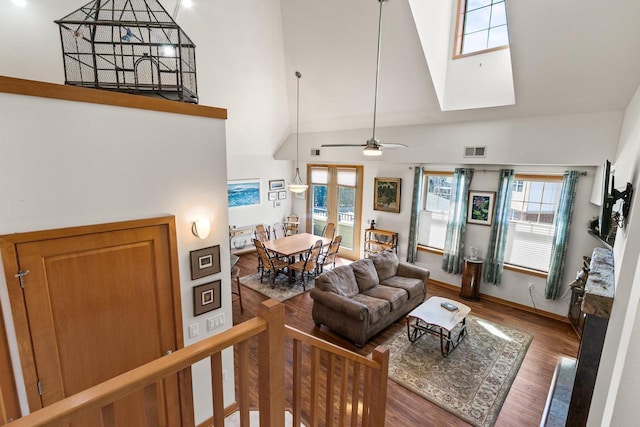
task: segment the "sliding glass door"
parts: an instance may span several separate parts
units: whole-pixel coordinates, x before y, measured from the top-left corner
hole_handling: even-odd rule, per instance
[[[361,255],[359,249],[360,243],[362,188],[362,166],[324,165],[308,165],[308,180],[310,187],[307,208],[308,232],[318,235],[322,235],[323,230],[327,223],[333,223],[337,226],[335,234],[343,237],[339,255],[349,258],[356,259]]]

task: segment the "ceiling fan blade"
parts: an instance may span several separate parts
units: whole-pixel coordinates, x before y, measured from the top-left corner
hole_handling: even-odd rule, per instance
[[[397,143],[380,143],[380,146],[383,148],[387,148],[391,149],[398,148],[408,148],[409,146],[405,144]]]
[[[321,147],[361,147],[366,146],[366,144],[322,144]]]

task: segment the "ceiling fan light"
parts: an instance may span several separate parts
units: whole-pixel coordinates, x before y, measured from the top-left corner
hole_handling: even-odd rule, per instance
[[[380,147],[372,146],[366,146],[363,150],[363,154],[366,156],[381,156],[382,154],[382,150]]]

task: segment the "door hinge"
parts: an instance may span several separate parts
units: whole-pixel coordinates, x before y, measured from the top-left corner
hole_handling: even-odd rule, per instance
[[[28,275],[30,271],[28,270],[19,270],[17,274],[15,274],[15,277],[19,279],[20,285],[21,288],[24,289],[24,277]]]
[[[41,397],[43,395],[42,390],[42,386],[40,380],[37,381],[37,387],[38,393]]]

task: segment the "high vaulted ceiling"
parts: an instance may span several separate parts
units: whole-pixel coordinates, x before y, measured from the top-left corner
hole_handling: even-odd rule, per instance
[[[511,52],[516,102],[513,106],[446,112],[440,110],[408,0],[389,0],[383,7],[382,51],[378,107],[378,125],[382,126],[479,120],[509,117],[580,113],[624,110],[640,82],[640,3],[636,0],[507,0]],[[374,91],[377,31],[379,4],[377,0],[281,0],[288,88],[293,124],[295,119],[295,70],[302,72],[300,123],[301,131],[341,130],[370,127],[372,123]],[[455,0],[423,0],[451,2]],[[478,67],[483,60],[478,56]]]

